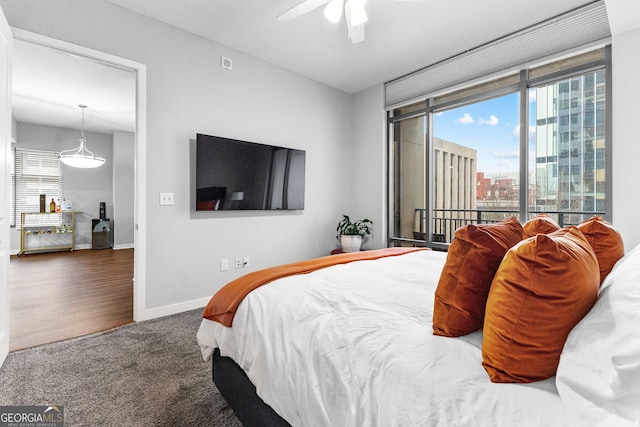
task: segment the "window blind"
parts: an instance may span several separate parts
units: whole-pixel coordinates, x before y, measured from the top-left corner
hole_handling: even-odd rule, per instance
[[[600,0],[558,16],[466,52],[386,83],[385,88],[385,108],[392,109],[410,101],[428,97],[485,76],[516,71],[523,67],[528,68],[537,61],[550,60],[563,54],[607,42],[611,35],[604,1]]]
[[[15,188],[14,203],[12,211],[13,219],[19,228],[19,220],[21,212],[40,212],[40,194],[46,194],[46,205],[47,211],[52,198],[56,200],[62,196],[62,167],[58,157],[58,153],[46,151],[15,149]]]

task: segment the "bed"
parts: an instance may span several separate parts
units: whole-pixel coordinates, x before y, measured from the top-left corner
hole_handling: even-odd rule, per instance
[[[488,373],[484,344],[487,327],[459,336],[434,335],[434,308],[438,284],[452,254],[422,249],[386,249],[370,252],[372,256],[345,254],[320,259],[330,264],[298,272],[280,269],[267,283],[252,287],[237,305],[231,321],[203,319],[197,335],[204,360],[213,361],[213,379],[244,425],[341,426],[578,426],[587,425],[640,426],[640,264],[640,248],[636,248],[617,261],[601,285],[598,281],[597,300],[566,337],[554,376],[541,380],[521,382],[493,382]]]

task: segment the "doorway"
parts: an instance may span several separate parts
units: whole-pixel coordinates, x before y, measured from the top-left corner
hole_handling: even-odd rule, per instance
[[[133,319],[133,248],[114,250],[76,250],[72,252],[50,252],[11,257],[9,278],[10,286],[9,293],[11,301],[10,314],[10,342],[9,351],[13,351],[111,329],[131,323]]]
[[[24,124],[25,133],[38,134],[38,126],[48,130],[77,128],[79,120],[78,103],[94,102],[94,123],[87,122],[90,131],[100,134],[119,134],[119,141],[123,141],[122,134],[132,134],[130,152],[122,155],[122,142],[115,143],[115,135],[111,153],[97,153],[111,158],[111,165],[100,166],[111,168],[112,186],[111,194],[97,192],[86,188],[77,188],[71,191],[77,203],[72,210],[85,212],[84,222],[88,222],[81,233],[81,221],[76,228],[79,232],[76,249],[88,249],[64,253],[24,255],[35,257],[51,258],[68,256],[68,269],[84,270],[83,265],[73,267],[74,259],[86,258],[81,262],[111,263],[114,259],[104,260],[108,252],[118,253],[117,263],[128,257],[132,265],[129,281],[128,317],[137,320],[143,301],[137,289],[144,286],[144,239],[138,231],[144,218],[145,193],[144,188],[145,129],[146,113],[145,92],[146,70],[144,65],[96,51],[14,28],[14,50],[26,45],[49,53],[43,56],[72,61],[58,69],[51,66],[44,67],[48,75],[57,75],[56,88],[60,91],[57,97],[51,97],[51,82],[38,86],[37,77],[27,73],[39,95],[28,95],[14,103],[15,116],[12,125]],[[98,216],[98,201],[86,195],[96,193],[100,199],[108,198],[111,208],[109,213],[114,223],[113,251],[91,251],[91,219]],[[92,94],[88,94],[92,79],[114,77],[119,78],[127,75],[132,83],[127,95],[132,101],[128,108],[118,109],[117,96],[122,89],[106,90],[104,83],[97,86]],[[15,253],[17,231],[11,229],[11,252]],[[122,158],[128,158],[132,163],[129,176],[122,165]],[[130,201],[122,197],[119,189],[129,189]],[[18,133],[15,146],[33,141],[33,137],[22,142]],[[77,137],[68,140],[69,148],[75,148]],[[69,83],[64,83],[62,76],[66,74],[72,76]],[[77,278],[91,287],[91,279]],[[68,120],[73,120],[73,109],[76,114],[75,125],[69,124]],[[86,184],[87,180],[75,175],[75,180]],[[101,268],[91,268],[95,274],[100,275]],[[122,184],[121,176],[127,176],[128,181]],[[88,95],[95,96],[94,101],[86,100]],[[92,147],[89,139],[88,144],[96,153],[99,147]],[[80,328],[78,335],[89,333]],[[86,66],[86,73],[76,74]],[[72,176],[78,171],[71,171],[67,174]],[[60,147],[51,147],[56,151],[61,151]],[[9,303],[10,311],[15,304]],[[127,113],[132,119],[127,122]],[[108,273],[107,267],[101,269]],[[48,303],[55,303],[55,298]]]

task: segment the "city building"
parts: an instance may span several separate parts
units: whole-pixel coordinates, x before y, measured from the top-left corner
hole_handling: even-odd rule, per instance
[[[484,172],[477,172],[476,177],[477,175],[477,201],[481,201],[485,202],[492,201],[499,201],[505,207],[512,207],[512,201],[518,201],[519,189],[516,180],[511,178],[498,178],[494,179],[490,178],[485,178]]]
[[[598,71],[536,88],[535,127],[536,131],[535,148],[535,200],[530,200],[533,209],[550,212],[599,212],[605,210],[605,76],[603,70]],[[574,215],[574,221],[579,221],[583,215]]]

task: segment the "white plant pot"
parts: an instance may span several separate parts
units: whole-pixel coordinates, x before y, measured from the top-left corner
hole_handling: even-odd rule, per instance
[[[360,251],[362,243],[362,237],[359,235],[340,235],[340,239],[343,252],[356,252]]]

